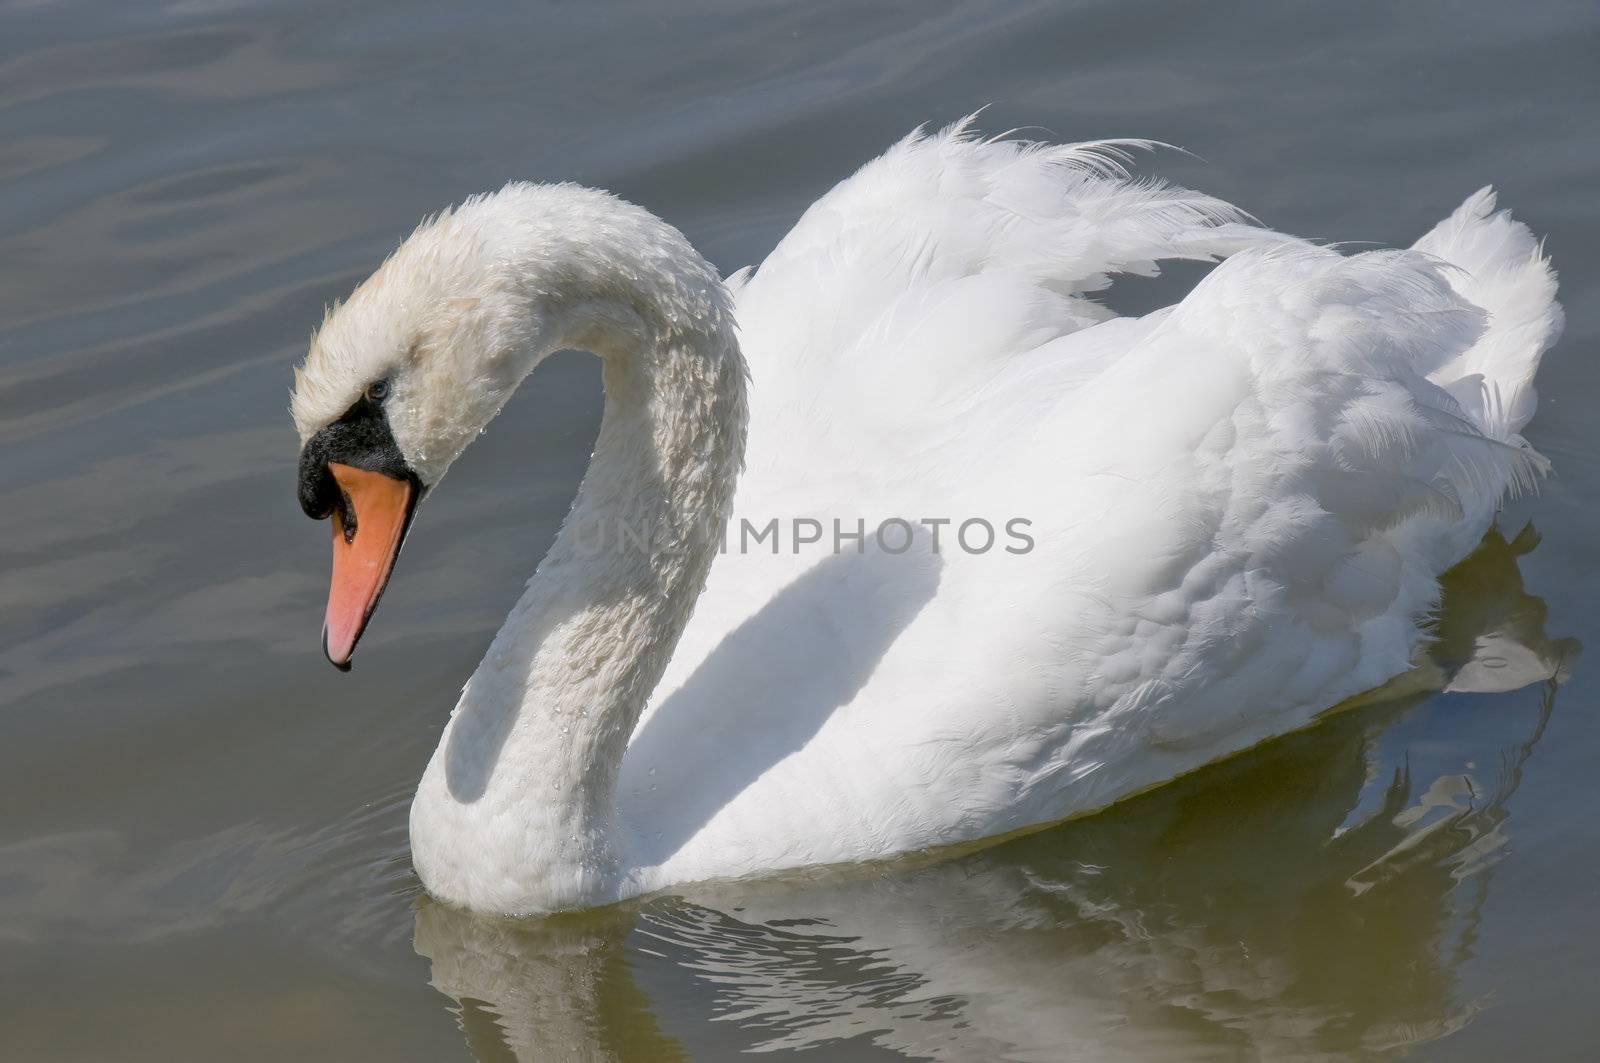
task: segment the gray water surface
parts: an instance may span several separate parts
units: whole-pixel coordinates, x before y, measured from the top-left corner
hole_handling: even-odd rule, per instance
[[[1587,1059],[1600,1028],[1600,817],[1595,816],[1599,686],[1579,644],[1599,645],[1600,467],[1593,448],[1600,332],[1600,9],[1593,4],[796,3],[36,2],[0,3],[0,847],[0,1058],[21,1060],[716,1059],[759,1048],[819,1059]],[[760,259],[814,197],[915,125],[953,120],[987,103],[986,130],[1031,126],[1060,139],[1142,136],[1188,148],[1147,159],[1146,168],[1237,202],[1273,226],[1317,238],[1406,244],[1485,182],[1549,243],[1570,325],[1540,373],[1542,401],[1528,436],[1558,470],[1450,580],[1438,645],[1415,688],[1081,822],[961,856],[697,890],[597,913],[506,927],[429,905],[409,868],[405,822],[410,793],[460,687],[566,512],[598,424],[598,369],[576,354],[545,365],[429,503],[352,676],[335,674],[318,652],[328,533],[298,512],[285,388],[310,328],[427,212],[515,177],[609,186],[677,224],[725,271]],[[1116,298],[1141,309],[1182,293],[1173,280],[1141,283]]]

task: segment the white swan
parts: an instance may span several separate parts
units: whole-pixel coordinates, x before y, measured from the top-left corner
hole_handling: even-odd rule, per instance
[[[302,442],[300,500],[313,517],[334,516],[334,569],[324,639],[329,658],[344,668],[383,588],[416,504],[547,353],[578,346],[601,356],[607,404],[590,467],[563,529],[465,689],[420,785],[410,816],[415,869],[439,899],[506,915],[595,905],[678,883],[862,859],[997,836],[1093,810],[1312,721],[1319,712],[1402,673],[1425,635],[1441,572],[1479,541],[1507,491],[1527,486],[1546,466],[1517,433],[1534,411],[1533,373],[1560,325],[1554,277],[1530,233],[1480,191],[1410,250],[1344,255],[1244,225],[1234,207],[1194,192],[1128,178],[1118,144],[1047,147],[979,140],[961,126],[903,141],[817,202],[754,275],[723,282],[678,231],[637,207],[584,187],[513,184],[424,223],[321,327],[297,376],[292,408]],[[1176,306],[1139,319],[1118,319],[1087,297],[1117,273],[1152,273],[1159,259],[1231,256]],[[747,535],[778,519],[779,547]]]

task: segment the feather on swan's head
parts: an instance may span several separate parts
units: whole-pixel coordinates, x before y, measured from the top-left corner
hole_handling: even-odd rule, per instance
[[[424,221],[348,298],[327,308],[322,323],[311,336],[305,361],[295,369],[291,411],[302,443],[343,414],[372,382],[388,376],[420,355],[421,340],[444,324],[441,313],[453,288],[465,289],[473,276],[472,270],[462,269],[463,241],[450,239],[461,229],[451,211]],[[472,298],[463,291],[459,300]]]
[[[396,444],[426,484],[436,481],[476,430],[499,408],[500,391],[516,382],[484,370],[526,343],[526,298],[506,282],[493,235],[493,218],[506,209],[505,198],[517,191],[514,185],[499,193],[475,198],[424,222],[344,302],[331,307],[310,341],[305,363],[296,368],[291,410],[302,445],[349,413],[376,384],[387,391],[383,408]]]
[[[602,303],[629,320],[611,320],[611,326],[659,331],[714,330],[732,322],[729,298],[716,275],[679,232],[644,210],[602,191],[571,184],[545,185],[515,182],[423,222],[345,302],[330,308],[295,376],[291,410],[303,446],[351,412],[370,386],[382,381],[388,392],[384,408],[395,443],[426,486],[437,481],[542,357],[561,346],[592,346],[582,326]]]

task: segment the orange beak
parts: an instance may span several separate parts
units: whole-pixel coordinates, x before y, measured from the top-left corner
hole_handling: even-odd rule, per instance
[[[332,517],[333,567],[323,635],[324,651],[330,662],[342,670],[349,670],[353,652],[385,588],[409,526],[417,492],[412,482],[330,461],[327,467],[340,489],[344,505],[335,508]]]

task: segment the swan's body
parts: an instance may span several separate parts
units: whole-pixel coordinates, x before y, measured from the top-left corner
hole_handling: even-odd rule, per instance
[[[676,231],[636,208],[573,186],[514,186],[425,226],[323,326],[296,390],[301,437],[314,442],[379,377],[393,382],[384,417],[415,481],[430,486],[549,350],[582,345],[604,358],[608,406],[590,470],[563,531],[461,697],[412,805],[414,865],[434,895],[481,911],[516,913],[600,904],[682,882],[849,861],[984,838],[1084,813],[1310,722],[1321,711],[1403,673],[1425,632],[1440,573],[1478,542],[1507,491],[1524,486],[1545,467],[1517,433],[1533,412],[1532,375],[1560,325],[1553,277],[1529,233],[1479,192],[1410,251],[1345,256],[1240,224],[1233,208],[1198,194],[1126,180],[1109,150],[979,142],[959,131],[905,141],[819,201],[749,282],[725,288]],[[1118,272],[1150,272],[1161,258],[1232,256],[1177,306],[1139,319],[1117,319],[1085,297]],[[996,529],[987,552],[969,551],[955,534],[972,517]],[[823,541],[795,549],[795,519],[818,520]],[[906,551],[898,526],[882,541],[873,530],[896,518],[920,531]],[[780,553],[744,534],[778,520]]]

